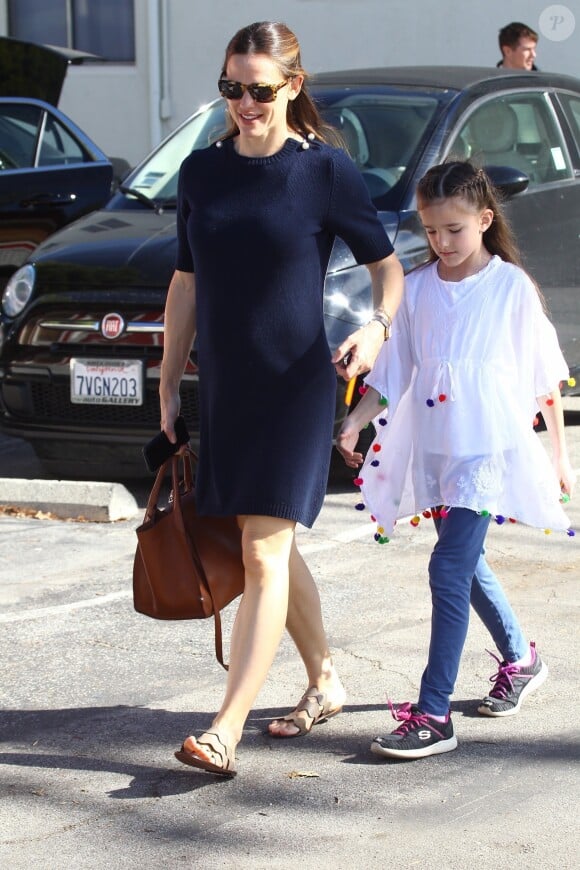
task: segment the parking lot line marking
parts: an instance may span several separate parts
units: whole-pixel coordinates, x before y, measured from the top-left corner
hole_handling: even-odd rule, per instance
[[[95,597],[96,598],[82,600],[61,605],[56,605],[44,608],[33,609],[22,612],[10,614],[0,614],[0,623],[8,623],[25,621],[55,615],[71,612],[75,610],[80,609],[97,606],[115,601],[126,599],[132,597],[132,590],[129,589],[118,592],[110,593]]]
[[[132,598],[132,589],[110,593],[61,605],[57,605],[9,614],[0,614],[0,624],[20,622],[64,614],[78,610],[98,606],[116,601]],[[336,535],[334,539],[314,544],[307,544],[300,546],[300,552],[305,555],[335,548],[337,540],[344,543],[360,538],[369,533],[369,525],[364,525]]]
[[[94,598],[72,602],[68,604],[58,605],[11,614],[0,614],[0,624],[18,622],[41,618],[46,616],[57,615],[81,609],[97,606],[115,601],[132,598],[132,589],[106,594]],[[337,542],[342,543],[348,543],[368,536],[372,541],[373,527],[371,522],[363,525],[355,526],[335,535],[329,540],[322,542],[310,544],[303,544],[298,541],[301,554],[306,555],[325,551],[334,548]],[[411,516],[398,519],[399,524],[409,521]],[[576,471],[580,475],[580,468]]]
[[[0,614],[0,624],[20,622],[64,614],[78,610],[98,606],[120,600],[132,598],[132,589],[102,595],[61,605],[57,605],[9,614]],[[300,546],[300,552],[304,555],[329,550],[335,547],[337,542],[347,543],[369,534],[371,530],[369,524],[358,526],[336,535],[333,539],[314,544],[305,544]]]
[[[371,540],[375,530],[375,525],[370,521],[362,525],[358,525],[341,532],[334,536],[334,539],[342,543],[347,543],[368,536]]]

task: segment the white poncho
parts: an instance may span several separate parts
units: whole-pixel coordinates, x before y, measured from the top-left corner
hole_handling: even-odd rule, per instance
[[[399,517],[415,514],[439,505],[469,509],[547,529],[568,529],[569,523],[560,502],[560,485],[547,453],[533,429],[533,420],[538,408],[536,398],[549,393],[570,376],[552,325],[544,313],[534,284],[521,269],[495,256],[483,271],[460,282],[445,282],[438,277],[436,262],[407,275],[405,297],[396,316],[391,340],[386,342],[365,382],[389,400],[386,412],[375,419],[376,436],[360,473],[363,502],[388,536]]]

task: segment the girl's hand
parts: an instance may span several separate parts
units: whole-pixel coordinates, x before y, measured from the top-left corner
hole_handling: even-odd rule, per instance
[[[571,497],[573,492],[574,486],[576,482],[576,474],[567,456],[563,459],[560,459],[555,465],[556,472],[560,481],[561,491]]]
[[[336,447],[343,457],[347,466],[356,469],[362,464],[364,457],[360,452],[355,452],[356,445],[359,437],[359,430],[352,423],[348,417],[343,424],[336,440]]]

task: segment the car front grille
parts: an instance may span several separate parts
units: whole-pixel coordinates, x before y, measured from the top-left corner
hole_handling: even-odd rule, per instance
[[[64,428],[68,425],[74,426],[93,425],[98,426],[109,425],[129,432],[136,429],[150,429],[155,432],[159,427],[160,413],[158,394],[156,390],[147,390],[144,395],[144,402],[142,406],[74,404],[70,400],[70,388],[68,383],[47,385],[33,382],[29,385],[33,419],[36,425],[44,423],[56,424]],[[191,433],[197,432],[199,427],[199,416],[197,382],[192,381],[183,383],[181,391],[181,412]]]

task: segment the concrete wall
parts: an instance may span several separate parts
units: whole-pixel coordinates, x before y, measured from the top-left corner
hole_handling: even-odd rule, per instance
[[[381,0],[244,0],[136,0],[136,65],[102,65],[70,68],[60,105],[108,154],[124,157],[133,165],[198,106],[217,96],[216,82],[227,41],[239,27],[257,19],[283,20],[295,31],[301,43],[304,65],[312,72],[332,69],[405,64],[450,64],[494,66],[500,57],[497,41],[498,29],[512,20],[524,21],[540,33],[537,64],[540,68],[580,76],[580,0],[568,0],[557,9],[544,0]],[[0,0],[0,32],[6,32],[5,0]],[[576,27],[569,33],[574,18]]]

